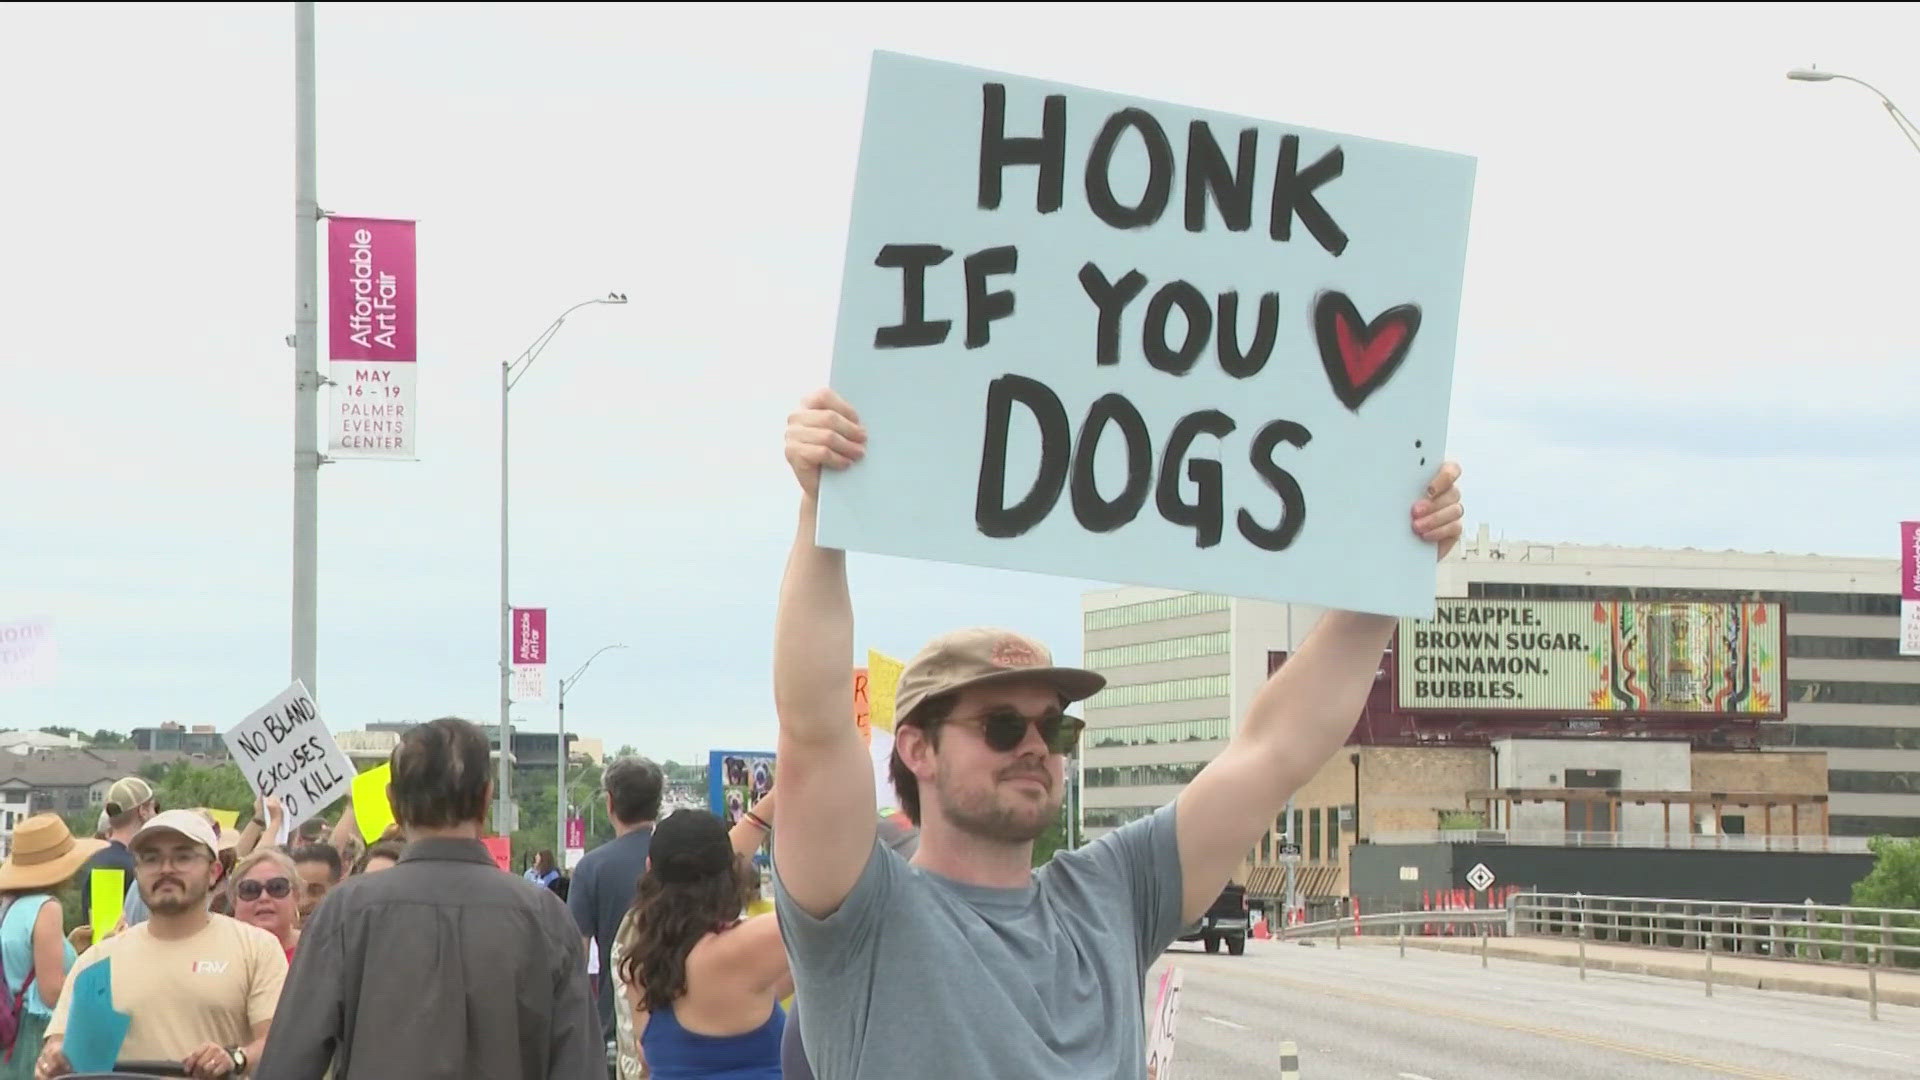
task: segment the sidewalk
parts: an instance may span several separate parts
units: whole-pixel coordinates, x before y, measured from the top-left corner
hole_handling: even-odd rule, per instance
[[[1720,953],[1713,956],[1714,985],[1794,992],[1868,1000],[1868,977],[1865,968],[1792,961],[1760,959]],[[1702,952],[1588,942],[1586,952],[1588,969],[1704,982],[1706,959]],[[1488,940],[1489,957],[1578,967],[1578,939],[1555,937],[1494,937]],[[1877,971],[1878,996],[1881,1003],[1920,1006],[1920,971],[1884,968]],[[1480,948],[1479,938],[1436,938],[1408,936],[1408,947],[1476,955]],[[1398,939],[1390,936],[1347,937],[1346,944],[1394,947]]]

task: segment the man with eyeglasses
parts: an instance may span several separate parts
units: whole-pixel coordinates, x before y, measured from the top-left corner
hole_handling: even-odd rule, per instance
[[[264,1047],[289,965],[278,941],[266,931],[208,911],[207,899],[218,878],[217,842],[211,822],[195,811],[173,810],[157,814],[141,827],[129,843],[141,896],[150,912],[147,919],[87,951],[69,972],[36,1066],[36,1076],[42,1080],[72,1071],[62,1046],[77,975],[95,964],[110,959],[114,1008],[132,1018],[120,1055],[122,1060],[177,1061],[192,1078],[211,1080],[245,1072]]]
[[[820,470],[851,468],[866,455],[866,433],[853,409],[831,390],[821,390],[789,418],[785,453],[802,489],[800,518],[782,589],[775,631],[774,692],[780,727],[774,858],[777,909],[795,977],[807,1057],[820,1080],[924,1075],[934,1062],[941,1075],[1136,1080],[1145,1075],[1144,977],[1185,925],[1204,913],[1295,790],[1341,747],[1356,721],[1396,622],[1388,617],[1329,611],[1287,664],[1255,695],[1230,744],[1168,806],[1033,869],[1032,844],[1060,816],[1065,762],[1085,725],[1064,710],[1103,689],[1102,675],[1055,664],[1044,644],[1007,630],[973,628],[938,637],[906,665],[897,690],[895,746],[889,772],[901,806],[920,828],[919,848],[910,862],[877,841],[871,765],[847,707],[847,674],[856,644],[843,553],[815,545]],[[1434,477],[1404,526],[1445,555],[1461,534],[1457,466],[1447,463]]]

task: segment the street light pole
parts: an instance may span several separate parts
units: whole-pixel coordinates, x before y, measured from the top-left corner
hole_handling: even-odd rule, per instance
[[[1920,151],[1920,130],[1892,100],[1872,85],[1855,77],[1814,69],[1793,69],[1786,74],[1789,80],[1807,82],[1822,82],[1836,80],[1851,82],[1863,87],[1880,99],[1882,105],[1901,132],[1916,149]]]
[[[609,293],[606,297],[592,299],[573,305],[556,318],[516,360],[502,363],[501,424],[500,564],[499,655],[500,703],[499,734],[499,758],[495,797],[495,831],[501,835],[511,835],[511,728],[509,714],[511,703],[511,606],[509,596],[509,393],[557,333],[569,315],[580,308],[600,304],[625,305],[628,301],[624,293]]]
[[[571,684],[576,684],[597,657],[606,651],[627,648],[623,643],[603,647],[590,656],[572,675],[559,681],[557,765],[557,831],[558,843],[556,849],[557,857],[564,862],[566,847],[566,826],[569,800],[567,782],[568,756],[565,743],[566,729],[564,714],[566,689]]]
[[[314,5],[310,2],[295,3],[295,209],[294,268],[295,286],[294,317],[295,383],[291,665],[293,677],[303,682],[309,694],[317,694],[317,492],[320,463],[317,413],[321,381],[317,351],[318,234],[317,165]]]

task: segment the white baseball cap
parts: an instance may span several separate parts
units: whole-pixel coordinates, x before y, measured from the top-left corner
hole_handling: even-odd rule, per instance
[[[219,843],[212,823],[200,813],[191,810],[176,809],[161,812],[149,820],[136,832],[128,845],[130,849],[138,848],[143,838],[158,832],[173,832],[206,847],[210,855],[217,855]]]

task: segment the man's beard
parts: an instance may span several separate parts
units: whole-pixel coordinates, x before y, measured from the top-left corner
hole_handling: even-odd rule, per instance
[[[169,884],[176,886],[178,891],[165,897],[146,896],[144,889],[142,898],[151,912],[164,915],[177,915],[204,905],[210,889],[203,887],[196,891],[192,884],[181,878],[163,878],[155,882],[154,890],[156,894],[162,885]]]
[[[943,761],[937,768],[935,792],[946,820],[963,832],[988,840],[1011,844],[1032,843],[1059,819],[1062,800],[1056,796],[1036,807],[1004,804],[1000,798],[1000,784],[1017,777],[1032,777],[1051,790],[1054,785],[1044,766],[1036,769],[1011,766],[995,775],[990,785],[983,790],[956,797],[950,794],[949,774]]]

